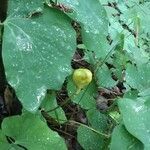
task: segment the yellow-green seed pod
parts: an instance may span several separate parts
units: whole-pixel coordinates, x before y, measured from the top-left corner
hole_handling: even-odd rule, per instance
[[[80,69],[76,69],[73,74],[73,80],[77,88],[77,90],[78,92],[76,93],[79,93],[81,89],[88,85],[92,80],[92,72],[90,70],[81,68]]]

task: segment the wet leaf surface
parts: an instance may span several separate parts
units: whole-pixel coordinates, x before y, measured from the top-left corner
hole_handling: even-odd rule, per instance
[[[67,150],[64,140],[59,136],[57,132],[55,132],[48,128],[46,122],[43,122],[38,115],[34,115],[29,113],[26,113],[25,115],[19,116],[10,117],[5,119],[2,124],[2,133],[14,139],[15,140],[14,145],[16,145],[18,144],[23,146],[27,148],[28,149],[33,150],[37,149],[48,150],[58,149]]]
[[[106,37],[108,33],[108,20],[105,9],[103,7],[98,0],[88,0],[88,2],[85,0],[80,1],[76,0],[72,1],[73,0],[59,0],[57,1],[61,3],[65,6],[73,10],[73,12],[71,13],[67,13],[71,18],[75,20],[81,24],[82,32],[82,38],[83,42],[87,48],[88,49],[91,51],[95,51],[94,52],[99,59],[99,57],[103,58],[107,55],[108,51],[108,47]],[[87,14],[91,14],[92,15],[87,15]]]
[[[135,100],[130,99],[126,99],[126,98],[120,100],[118,104],[119,104],[119,108],[123,117],[123,121],[126,128],[129,132],[130,133],[142,142],[144,145],[145,150],[146,150],[150,149],[150,115],[150,108],[147,102],[149,102],[150,98],[148,97],[142,97],[144,98],[139,98]]]
[[[30,111],[36,111],[44,97],[47,89],[53,89],[57,90],[61,88],[65,78],[71,71],[70,62],[75,50],[76,44],[75,37],[75,33],[70,23],[70,19],[64,14],[57,10],[52,9],[45,7],[43,15],[33,18],[25,18],[15,17],[9,18],[5,21],[4,25],[3,48],[3,58],[7,79],[8,81],[15,90],[18,97],[22,103],[25,108]]]
[[[123,150],[142,150],[143,148],[143,144],[138,140],[130,134],[128,132],[123,125],[118,125],[120,126],[116,126],[112,134],[111,142],[110,146],[110,150],[116,150],[121,148]]]
[[[104,133],[105,135],[108,125],[107,123],[108,119],[105,115],[100,113],[99,111],[92,109],[87,112],[87,116],[90,126],[89,128],[86,127],[81,125],[78,129],[77,131],[78,135],[77,137],[79,142],[84,149],[87,150],[103,150],[103,147],[105,143],[105,139],[106,140],[104,135],[101,135],[102,132],[102,134]],[[93,132],[92,130],[93,128]],[[95,133],[94,131],[95,129]]]

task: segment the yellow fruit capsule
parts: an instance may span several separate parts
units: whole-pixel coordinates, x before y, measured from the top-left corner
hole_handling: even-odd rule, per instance
[[[92,72],[90,70],[81,68],[80,69],[76,69],[73,74],[73,80],[77,88],[77,93],[79,93],[81,89],[88,85],[92,80]]]

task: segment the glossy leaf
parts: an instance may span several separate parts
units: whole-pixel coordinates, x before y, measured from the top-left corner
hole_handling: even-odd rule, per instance
[[[148,104],[147,103],[150,99],[145,97],[146,98],[138,98],[136,101],[131,99],[123,99],[119,100],[119,108],[123,117],[123,121],[127,130],[134,136],[141,141],[144,145],[145,150],[146,150],[150,149],[150,115],[150,108]]]
[[[121,147],[121,150],[143,150],[143,144],[138,140],[130,134],[128,132],[123,125],[120,125],[116,127],[115,128],[112,135],[111,139],[110,150],[119,150]]]
[[[8,17],[19,17],[17,16],[24,17],[28,17],[35,13],[42,12],[44,5],[43,6],[43,1],[41,0],[31,0],[33,1],[29,0],[10,0],[8,4],[8,13],[7,11]]]
[[[99,132],[104,132],[105,134],[107,127],[108,129],[108,117],[104,114],[100,113],[99,111],[95,109],[90,109],[92,110],[87,111],[87,114],[86,112],[88,120],[90,125],[96,130],[101,131]]]
[[[103,146],[104,146],[106,140],[104,135],[101,135],[102,132],[102,134],[106,132],[108,126],[107,121],[109,120],[107,120],[108,118],[103,114],[102,114],[96,110],[89,110],[87,113],[88,120],[90,123],[90,128],[88,128],[84,126],[81,125],[78,129],[77,132],[78,134],[77,139],[78,137],[78,141],[85,150],[103,150]],[[95,133],[94,130],[97,131]],[[95,129],[93,130],[90,129]]]
[[[64,14],[57,10],[45,7],[42,15],[32,18],[8,18],[4,23],[3,48],[3,58],[7,79],[10,84],[14,88],[19,99],[22,103],[25,108],[30,111],[36,111],[44,97],[47,89],[53,89],[57,90],[61,88],[65,78],[71,71],[70,62],[75,50],[76,46],[75,33],[70,23],[70,19]]]
[[[21,116],[15,116],[4,119],[3,123],[2,124],[2,128],[3,134],[4,134],[14,139],[15,140],[14,144],[16,145],[17,144],[21,145],[31,150],[39,149],[46,150],[51,150],[56,149],[67,150],[64,140],[55,132],[48,128],[46,123],[40,120],[39,116],[27,113],[25,114]]]
[[[103,146],[104,142],[103,144],[103,140],[102,138],[99,134],[95,133],[89,129],[85,127],[81,126],[80,126],[77,131],[78,135],[78,141],[80,144],[84,149],[85,150],[98,150],[96,149],[102,150]]]
[[[79,0],[58,0],[58,2],[63,3],[66,7],[67,8],[72,10],[71,14],[70,12],[67,13],[69,16],[80,24],[82,29],[82,36],[83,42],[87,48],[88,49],[91,51],[95,51],[94,52],[99,59],[99,57],[103,58],[107,55],[108,51],[108,46],[107,42],[106,37],[108,33],[108,20],[105,9],[103,7],[98,0],[88,0],[88,3],[87,0],[77,1]]]

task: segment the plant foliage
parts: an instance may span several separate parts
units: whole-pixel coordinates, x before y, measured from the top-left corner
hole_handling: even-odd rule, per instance
[[[2,120],[0,132],[0,149],[5,150],[21,150],[25,149],[34,150],[55,150],[59,149],[63,150],[72,149],[97,150],[121,150],[150,150],[150,65],[150,30],[149,26],[150,20],[150,4],[149,0],[134,0],[130,1],[118,0],[21,0],[8,0],[7,16],[4,21],[0,22],[0,45],[2,45],[2,58],[4,66],[6,78],[9,86],[14,89],[15,95],[22,105],[22,113],[12,116],[8,105],[13,104],[4,92],[5,104],[9,115]],[[73,68],[87,68],[91,70],[93,74],[93,78],[91,83],[85,87],[78,93],[77,88],[72,79]],[[70,148],[67,136],[71,136],[77,142]],[[80,59],[76,54],[80,54]]]

